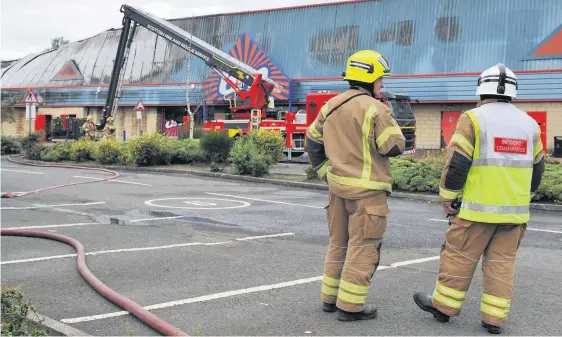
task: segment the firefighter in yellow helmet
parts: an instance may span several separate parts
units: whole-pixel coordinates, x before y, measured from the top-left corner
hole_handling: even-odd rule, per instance
[[[95,133],[96,127],[93,121],[93,117],[91,115],[86,117],[86,123],[83,124],[82,129],[82,130],[84,134],[84,139],[89,140],[93,140],[95,137]]]
[[[440,185],[440,194],[445,213],[452,216],[440,257],[439,273],[433,294],[414,293],[414,301],[423,310],[431,313],[438,321],[447,322],[451,316],[458,315],[466,298],[468,289],[479,260],[482,255],[483,285],[480,307],[482,325],[490,333],[499,334],[506,323],[513,293],[516,253],[526,230],[526,225],[530,218],[529,205],[533,194],[539,187],[544,169],[544,155],[539,126],[532,118],[511,103],[515,97],[518,86],[515,74],[501,63],[484,71],[478,80],[477,95],[481,96],[477,107],[461,114],[447,151],[447,158]],[[460,202],[460,207],[452,207]]]
[[[104,128],[104,135],[107,140],[107,138],[111,138],[115,139],[115,135],[116,129],[114,122],[114,118],[115,117],[111,116],[107,118],[107,120],[106,124]]]
[[[405,139],[389,108],[378,100],[384,77],[390,75],[390,66],[381,54],[375,51],[363,50],[349,56],[343,78],[350,83],[350,89],[331,99],[323,106],[316,119],[309,127],[306,134],[307,148],[311,164],[321,178],[328,180],[329,188],[329,203],[327,209],[330,241],[325,261],[321,295],[324,311],[339,311],[338,319],[344,321],[372,319],[377,315],[376,306],[365,303],[372,278],[379,264],[382,239],[387,227],[388,208],[387,197],[392,192],[392,180],[388,158],[404,153]]]

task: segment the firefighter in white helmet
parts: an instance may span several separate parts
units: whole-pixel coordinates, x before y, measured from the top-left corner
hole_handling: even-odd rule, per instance
[[[544,155],[538,123],[511,103],[516,97],[518,86],[515,74],[501,63],[486,70],[479,76],[476,94],[481,97],[477,107],[466,112],[461,115],[447,150],[447,160],[441,177],[440,194],[445,213],[451,217],[450,226],[445,235],[445,243],[441,251],[439,272],[433,295],[418,293],[414,294],[414,301],[422,309],[433,314],[438,321],[447,322],[451,316],[459,315],[475,270],[481,255],[484,281],[480,307],[482,325],[490,333],[499,334],[505,325],[513,295],[514,271],[517,250],[526,230],[526,225],[530,218],[529,205],[533,194],[540,185],[544,168]]]
[[[350,84],[350,89],[331,99],[323,106],[316,119],[309,127],[306,134],[307,148],[311,163],[321,177],[326,177],[329,185],[329,195],[328,216],[330,243],[325,261],[321,295],[324,310],[330,312],[338,310],[338,319],[344,321],[372,319],[377,317],[376,306],[365,303],[372,278],[379,264],[382,239],[386,230],[389,211],[386,197],[392,192],[392,181],[389,159],[404,153],[405,139],[389,108],[378,100],[384,77],[390,75],[390,67],[384,57],[376,51],[362,50],[350,56],[343,76]]]

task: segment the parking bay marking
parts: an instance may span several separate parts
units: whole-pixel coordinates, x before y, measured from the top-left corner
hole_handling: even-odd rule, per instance
[[[128,248],[112,250],[88,252],[84,255],[97,255],[115,253],[139,251],[144,251],[166,249],[183,247],[194,246],[208,246],[226,244],[235,241],[245,241],[266,238],[294,235],[294,233],[279,233],[277,234],[248,237],[237,238],[227,241],[203,243],[199,242],[195,242],[169,245],[163,246],[159,246],[135,248]],[[70,254],[55,255],[43,257],[17,260],[4,261],[0,262],[0,265],[14,264],[43,261],[65,258],[74,257],[78,254],[74,253]]]
[[[322,280],[322,276],[317,276],[308,278],[300,279],[279,283],[259,286],[218,293],[180,300],[145,306],[144,309],[149,310],[159,309],[192,303],[205,302],[218,299],[246,294],[266,291],[274,289],[289,287],[301,284],[316,282]],[[114,317],[128,315],[128,311],[119,311],[110,313],[87,316],[72,318],[67,318],[61,319],[61,322],[66,323],[75,323],[98,320]],[[393,268],[430,261],[438,260],[440,256],[429,257],[398,262],[387,266],[379,266],[377,271],[387,269]]]
[[[562,234],[562,231],[548,230],[543,229],[531,228],[528,227],[527,230],[534,231],[539,231],[544,232],[555,233]],[[431,221],[442,222],[449,222],[449,220],[441,219],[427,219]]]
[[[101,204],[105,204],[107,202],[89,202],[87,203],[80,203],[66,204],[46,205],[33,206],[17,207],[0,207],[0,210],[15,210],[26,209],[47,208],[57,207],[74,206],[84,206]]]
[[[37,174],[41,175],[45,173],[41,172],[32,171],[20,170],[15,170],[11,169],[1,168],[0,170],[10,172],[22,173],[33,174]]]
[[[131,184],[147,186],[151,186],[153,185],[142,183],[134,182],[119,180],[112,179],[114,180],[109,180],[106,182],[115,182],[120,183]],[[74,176],[72,177],[77,178],[92,179],[101,180],[105,178],[94,177],[86,176]]]
[[[325,207],[319,206],[308,205],[289,203],[287,202],[270,200],[260,199],[255,198],[243,197],[232,195],[215,193],[209,192],[204,192],[207,194],[221,196],[230,197],[249,200],[266,202],[282,204],[287,205],[298,206],[311,208],[322,209]]]

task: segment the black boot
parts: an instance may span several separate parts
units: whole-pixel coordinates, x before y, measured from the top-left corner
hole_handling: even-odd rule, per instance
[[[335,312],[337,309],[336,304],[331,304],[323,302],[323,311],[328,312]]]
[[[339,309],[338,320],[342,321],[346,321],[363,320],[373,319],[377,317],[377,308],[373,305],[368,304],[364,306],[364,310],[360,312],[349,312]]]
[[[415,293],[413,297],[416,304],[424,311],[429,312],[433,314],[434,318],[441,322],[448,322],[450,317],[436,309],[433,305],[431,300],[431,296],[426,294],[420,293]]]
[[[484,322],[480,322],[482,323],[482,327],[486,328],[490,334],[499,334],[502,332],[502,328],[498,326],[492,325]]]

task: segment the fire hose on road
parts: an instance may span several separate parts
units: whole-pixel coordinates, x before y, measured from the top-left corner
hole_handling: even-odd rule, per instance
[[[100,294],[109,300],[130,313],[159,333],[168,336],[189,336],[179,329],[161,319],[138,304],[114,291],[103,283],[91,273],[87,266],[84,246],[77,240],[68,236],[47,232],[13,229],[1,229],[1,236],[16,236],[42,238],[62,242],[74,247],[77,252],[77,267],[84,280]],[[52,167],[90,170],[110,173],[114,175],[107,178],[91,180],[81,182],[58,185],[26,192],[20,193],[7,192],[2,194],[2,198],[8,198],[21,197],[26,195],[33,194],[48,190],[80,184],[108,181],[119,177],[119,173],[111,170],[72,165],[46,164],[33,163],[18,160],[8,157],[10,162],[26,165],[45,167]]]

